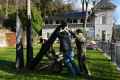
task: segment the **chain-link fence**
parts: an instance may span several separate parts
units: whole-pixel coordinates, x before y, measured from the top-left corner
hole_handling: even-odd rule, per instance
[[[110,59],[112,59],[110,60],[120,68],[120,42],[113,43],[108,41],[107,42],[99,41],[97,43],[98,48],[100,48],[104,53],[104,55]]]

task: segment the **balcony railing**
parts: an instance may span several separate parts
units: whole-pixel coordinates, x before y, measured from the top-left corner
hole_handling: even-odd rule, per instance
[[[69,23],[68,26],[70,28],[80,28],[81,27],[82,29],[83,24],[81,23]],[[61,24],[45,24],[45,27],[43,28],[55,28]],[[88,22],[87,27],[93,27],[93,24],[89,23]]]

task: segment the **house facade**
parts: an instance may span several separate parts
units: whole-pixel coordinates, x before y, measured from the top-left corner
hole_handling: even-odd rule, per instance
[[[98,3],[97,3],[93,9],[94,13],[94,15],[93,17],[89,11],[88,16],[88,18],[86,30],[87,36],[88,38],[98,40],[102,40],[104,37],[104,40],[111,40],[112,33],[113,21],[113,13],[116,7],[111,1],[112,0],[102,0]],[[68,23],[68,27],[72,29],[73,31],[80,28],[83,29],[83,20],[86,15],[85,16],[85,12],[81,12],[73,11],[72,12],[68,12],[66,13],[60,14],[53,16],[46,16],[45,21],[45,25],[42,31],[42,37],[45,39],[49,38],[50,35],[54,30],[60,23],[61,20],[66,20]]]

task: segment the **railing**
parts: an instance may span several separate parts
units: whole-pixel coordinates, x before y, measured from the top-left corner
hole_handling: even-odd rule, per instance
[[[116,64],[119,70],[120,70],[120,42],[113,43],[108,41],[109,42],[99,42],[101,41],[97,42],[97,46],[104,52],[105,56],[109,58],[112,62],[112,63]]]
[[[82,29],[83,24],[81,23],[70,23],[68,24],[69,28],[80,28],[81,27]],[[43,28],[55,28],[59,25],[61,24],[45,24],[45,27]],[[93,27],[93,25],[89,23],[88,22],[87,27]]]

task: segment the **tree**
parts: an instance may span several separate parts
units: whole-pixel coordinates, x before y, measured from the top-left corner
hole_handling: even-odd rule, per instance
[[[82,12],[85,12],[85,17],[83,14],[83,21],[84,19],[83,24],[84,34],[85,38],[87,34],[86,35],[86,30],[88,17],[88,6],[91,0],[81,0],[82,6]],[[83,67],[85,71],[85,75],[89,78],[90,76],[89,72],[87,68],[86,64],[83,63],[85,62],[81,62],[83,66],[84,64],[84,67]],[[86,52],[83,54],[86,55]],[[81,52],[83,51],[79,51]],[[80,54],[81,54],[82,53],[80,53]]]
[[[32,40],[32,21],[31,17],[32,19],[31,14],[31,4],[30,0],[27,0],[27,5],[26,3],[27,7],[27,27],[26,25],[27,29],[27,67],[29,68],[31,65],[33,58],[33,53]]]
[[[18,14],[20,17],[19,21],[20,20],[21,20],[22,26],[25,26],[23,27],[22,27],[24,31],[28,32],[27,33],[27,65],[25,65],[29,68],[32,62],[33,56],[32,40],[32,32],[34,31],[39,35],[40,32],[42,28],[43,24],[42,18],[40,14],[40,12],[36,7],[36,6],[31,6],[29,2],[27,4],[27,12],[25,8],[20,8],[18,9],[19,13]],[[23,46],[21,45],[22,39],[17,39],[20,40],[19,45],[20,43],[19,47],[20,45]],[[21,28],[18,29],[16,26],[16,30],[19,31]],[[31,11],[30,7],[31,8],[32,7],[32,13]],[[21,56],[19,55],[16,56],[16,57],[18,60],[17,56]],[[17,52],[20,53],[20,52],[21,51]]]
[[[88,10],[89,4],[92,4],[93,6],[93,8],[91,8],[92,15],[94,16],[94,9],[93,9],[96,4],[98,1],[99,0],[81,0],[82,6],[82,12],[85,12],[86,15],[83,17],[84,22],[83,20],[83,25],[84,35],[86,35],[86,28],[88,17]]]
[[[36,33],[39,35],[41,35],[41,31],[44,24],[43,20],[40,14],[41,14],[41,12],[37,7],[33,5],[32,8],[32,23],[33,29],[35,32]]]
[[[24,68],[24,63],[23,50],[22,37],[22,29],[20,19],[18,15],[16,15],[16,21],[17,19],[16,24],[16,68],[19,70],[23,68]]]
[[[83,25],[84,35],[86,35],[86,27],[88,16],[88,5],[90,0],[81,0],[82,6],[82,12],[85,12],[86,16],[85,14],[85,17],[83,17],[84,21],[83,20]]]
[[[60,4],[59,6],[59,3],[54,3],[55,5],[55,9],[53,10],[53,14],[58,14],[68,12],[72,10],[72,8],[71,4]]]
[[[37,5],[37,8],[38,6],[41,11],[42,18],[43,17],[47,16],[46,15],[46,13],[48,9],[47,8],[49,7],[46,7],[50,5],[49,4],[53,1],[51,0],[33,0],[31,1]]]
[[[62,27],[66,26],[66,24],[61,24],[63,25],[59,25],[54,31],[51,35],[49,39],[42,45],[40,50],[38,54],[37,54],[33,60],[33,62],[31,66],[29,67],[32,69],[34,69],[36,66],[42,59],[45,54],[47,54],[47,52],[48,52],[50,48],[53,44],[57,37],[58,33]]]
[[[24,68],[24,61],[23,50],[22,37],[22,33],[23,31],[20,18],[19,19],[18,8],[19,8],[18,4],[18,0],[16,0],[16,68],[19,70],[23,68]]]
[[[8,9],[7,11],[8,7],[8,0],[6,0],[6,8],[5,12],[6,10],[6,15],[5,15],[7,18],[8,14]]]
[[[47,16],[50,15],[48,16],[53,15],[59,13],[67,12],[68,11],[72,10],[71,4],[65,4],[64,5],[63,0],[32,0],[33,2],[34,3],[38,6],[36,7],[40,7],[42,17],[45,18],[45,16]]]

